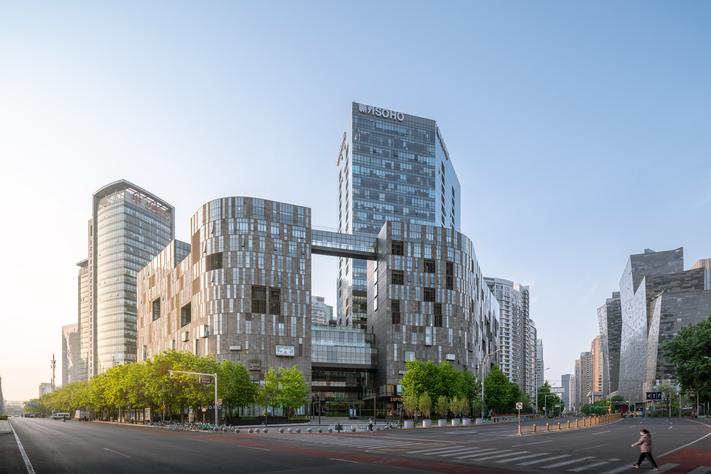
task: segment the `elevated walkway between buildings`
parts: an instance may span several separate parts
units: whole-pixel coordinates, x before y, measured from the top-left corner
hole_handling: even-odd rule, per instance
[[[312,239],[311,248],[312,254],[316,254],[357,259],[372,260],[376,260],[376,239],[372,237],[367,236],[347,234],[323,229],[312,228]]]

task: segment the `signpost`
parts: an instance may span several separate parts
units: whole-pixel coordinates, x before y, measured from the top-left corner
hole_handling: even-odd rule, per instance
[[[199,383],[203,384],[207,384],[211,383],[210,378],[214,379],[214,422],[217,427],[218,423],[218,380],[217,373],[202,373],[186,371],[174,370],[168,370],[171,377],[176,373],[186,374],[191,375],[195,375],[199,376]],[[219,404],[221,405],[221,400]]]
[[[521,428],[521,420],[520,418],[521,410],[523,407],[523,403],[519,401],[520,402],[516,402],[516,408],[518,412],[518,434],[519,436],[522,435]]]

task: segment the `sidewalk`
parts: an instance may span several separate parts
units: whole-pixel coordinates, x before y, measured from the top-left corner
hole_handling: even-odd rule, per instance
[[[12,431],[8,420],[0,420],[0,434],[4,434],[11,433]]]

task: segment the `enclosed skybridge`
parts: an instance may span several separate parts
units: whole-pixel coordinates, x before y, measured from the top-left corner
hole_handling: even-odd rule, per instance
[[[346,234],[333,231],[312,228],[312,237],[311,250],[312,254],[316,254],[357,259],[372,260],[376,260],[376,239],[372,237],[357,235]]]

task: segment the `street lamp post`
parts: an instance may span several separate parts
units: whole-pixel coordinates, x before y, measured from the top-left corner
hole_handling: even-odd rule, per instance
[[[554,394],[546,394],[544,397],[544,416],[547,420],[547,398],[550,397],[556,397],[556,395]]]
[[[169,373],[172,378],[174,373],[178,373],[192,375],[213,377],[214,381],[214,422],[217,427],[218,423],[218,373],[202,373],[187,371],[174,370],[170,370]]]
[[[482,396],[481,419],[483,423],[485,416],[485,394],[484,383],[485,375],[483,370],[487,362],[491,356],[499,352],[502,349],[497,349],[497,350],[487,354],[484,356],[484,360],[485,364],[482,367],[482,371],[481,390]]]
[[[536,386],[535,397],[535,408],[536,418],[539,412],[538,403],[538,395],[541,384],[542,385],[538,379],[536,381],[537,388]],[[544,380],[545,378],[545,372],[551,369],[549,368],[545,368],[543,372],[544,374]],[[536,374],[537,378],[538,374]]]

